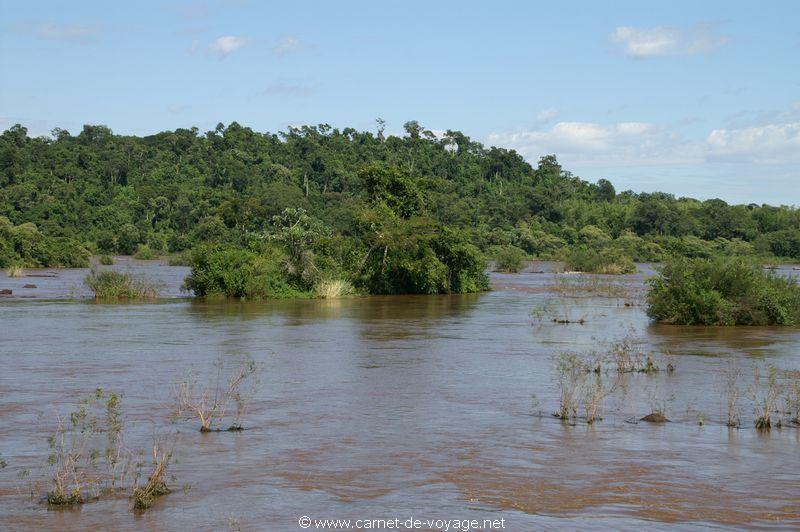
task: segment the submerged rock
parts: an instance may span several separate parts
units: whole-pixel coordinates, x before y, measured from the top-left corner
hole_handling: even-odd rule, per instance
[[[12,295],[12,290],[10,289],[0,289],[0,295]]]
[[[26,284],[22,287],[28,289],[37,288],[37,285],[33,284]]]
[[[652,413],[647,415],[640,419],[640,421],[655,423],[659,423],[670,422],[663,414],[659,413]]]

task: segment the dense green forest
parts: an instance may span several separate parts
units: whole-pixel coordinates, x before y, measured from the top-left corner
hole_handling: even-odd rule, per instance
[[[554,155],[543,156],[534,168],[513,150],[485,146],[454,130],[439,138],[416,122],[405,123],[405,136],[384,136],[381,120],[377,133],[322,125],[293,128],[281,133],[259,133],[235,123],[202,134],[194,127],[142,137],[115,135],[108,127],[88,125],[76,136],[57,128],[50,137],[31,138],[24,127],[17,125],[0,135],[0,266],[77,266],[86,264],[89,253],[191,253],[196,270],[190,282],[197,291],[263,296],[309,292],[322,281],[347,280],[357,288],[374,293],[475,291],[484,287],[482,259],[520,251],[530,257],[565,258],[581,264],[594,257],[611,257],[617,261],[658,261],[670,255],[705,257],[720,255],[750,255],[765,260],[800,259],[800,209],[760,205],[730,205],[719,199],[701,201],[659,193],[618,192],[607,179],[590,184],[562,168]],[[263,293],[224,273],[239,267],[242,278],[282,278]]]

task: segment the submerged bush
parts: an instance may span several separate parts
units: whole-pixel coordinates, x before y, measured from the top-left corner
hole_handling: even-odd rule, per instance
[[[369,235],[370,247],[361,261],[359,284],[368,292],[374,294],[413,294],[468,293],[487,290],[489,285],[484,262],[478,249],[470,243],[460,231],[440,226],[423,217],[418,217],[407,220],[393,220],[372,223],[374,234]]]
[[[105,254],[99,257],[99,264],[104,265],[113,265],[115,262],[113,257],[109,255]]]
[[[193,252],[191,260],[192,271],[185,281],[185,287],[193,291],[197,296],[220,295],[230,297],[254,299],[274,299],[308,297],[308,293],[290,284],[289,277],[283,267],[287,258],[276,248],[267,248],[260,254],[250,250],[227,248],[201,247]]]
[[[104,270],[102,271],[93,271],[85,277],[85,282],[94,293],[96,299],[149,299],[158,297],[158,289],[157,285],[142,278],[137,277],[130,273],[125,273],[114,270]]]
[[[250,399],[254,396],[259,384],[258,374],[262,366],[254,360],[249,358],[241,360],[231,368],[225,362],[225,358],[221,357],[213,363],[217,371],[215,378],[211,378],[208,383],[203,383],[197,373],[190,371],[178,380],[175,409],[173,415],[177,419],[199,420],[201,432],[221,431],[220,425],[233,413],[232,423],[225,431],[243,431],[243,421]]]
[[[495,270],[508,273],[517,273],[522,269],[526,254],[522,249],[512,245],[507,245],[503,246],[498,246],[491,251],[495,261]]]
[[[649,281],[652,287],[647,299],[649,316],[660,322],[689,325],[790,325],[800,322],[800,286],[793,280],[765,270],[759,265],[742,258],[726,258],[700,259],[674,258],[666,263],[658,277]]]
[[[152,451],[153,458],[152,463],[152,471],[145,482],[140,485],[140,478],[138,470],[131,496],[131,505],[134,510],[145,510],[151,507],[157,498],[171,492],[165,481],[166,473],[172,459],[173,449],[157,439],[154,443]]]
[[[136,253],[132,256],[136,259],[141,260],[153,260],[159,257],[147,244],[143,244],[138,247]]]
[[[605,248],[598,250],[585,247],[580,247],[571,251],[567,256],[565,260],[565,265],[568,270],[602,274],[623,274],[635,272],[636,268],[632,259],[621,250],[616,248]]]

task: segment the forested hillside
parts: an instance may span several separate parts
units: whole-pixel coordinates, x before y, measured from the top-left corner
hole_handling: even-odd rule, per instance
[[[14,126],[0,135],[0,265],[80,265],[88,252],[132,254],[143,248],[157,253],[182,252],[200,245],[254,250],[254,242],[283,242],[283,253],[301,253],[319,246],[314,255],[329,257],[337,269],[360,273],[374,260],[385,270],[393,252],[411,249],[421,264],[399,268],[437,268],[422,258],[443,238],[489,254],[518,247],[530,256],[563,257],[578,250],[608,251],[639,261],[659,260],[670,254],[694,257],[727,254],[800,259],[800,212],[797,208],[760,205],[729,205],[720,200],[700,201],[663,194],[618,193],[609,180],[588,183],[561,168],[554,155],[543,156],[534,168],[513,150],[484,146],[453,130],[439,138],[415,122],[408,122],[403,137],[320,125],[293,128],[281,133],[259,133],[235,123],[202,134],[194,127],[143,137],[116,135],[105,126],[85,126],[77,137],[64,130],[54,130],[52,138],[30,138],[23,126]],[[452,290],[452,282],[439,279],[424,291]],[[398,291],[373,278],[372,291]],[[442,249],[432,251],[445,264]],[[308,234],[293,234],[303,226]]]

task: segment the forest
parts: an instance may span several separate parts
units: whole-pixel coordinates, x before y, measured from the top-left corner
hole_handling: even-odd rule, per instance
[[[375,132],[333,128],[326,124],[293,128],[277,133],[261,133],[233,122],[202,134],[197,128],[168,131],[145,137],[117,135],[103,125],[86,125],[77,136],[58,128],[48,137],[31,138],[24,126],[15,125],[0,135],[0,267],[85,267],[92,254],[174,255],[194,266],[186,285],[199,295],[217,293],[251,298],[290,297],[353,290],[368,293],[439,293],[479,291],[488,287],[484,260],[514,257],[560,259],[585,271],[627,272],[632,262],[661,261],[669,257],[708,258],[722,256],[748,257],[764,262],[800,260],[800,211],[796,206],[730,205],[719,199],[703,201],[660,193],[618,192],[608,179],[590,183],[562,168],[555,155],[543,155],[535,167],[513,150],[484,146],[456,130],[437,135],[413,120],[404,124],[404,136],[385,135],[381,119]]]

